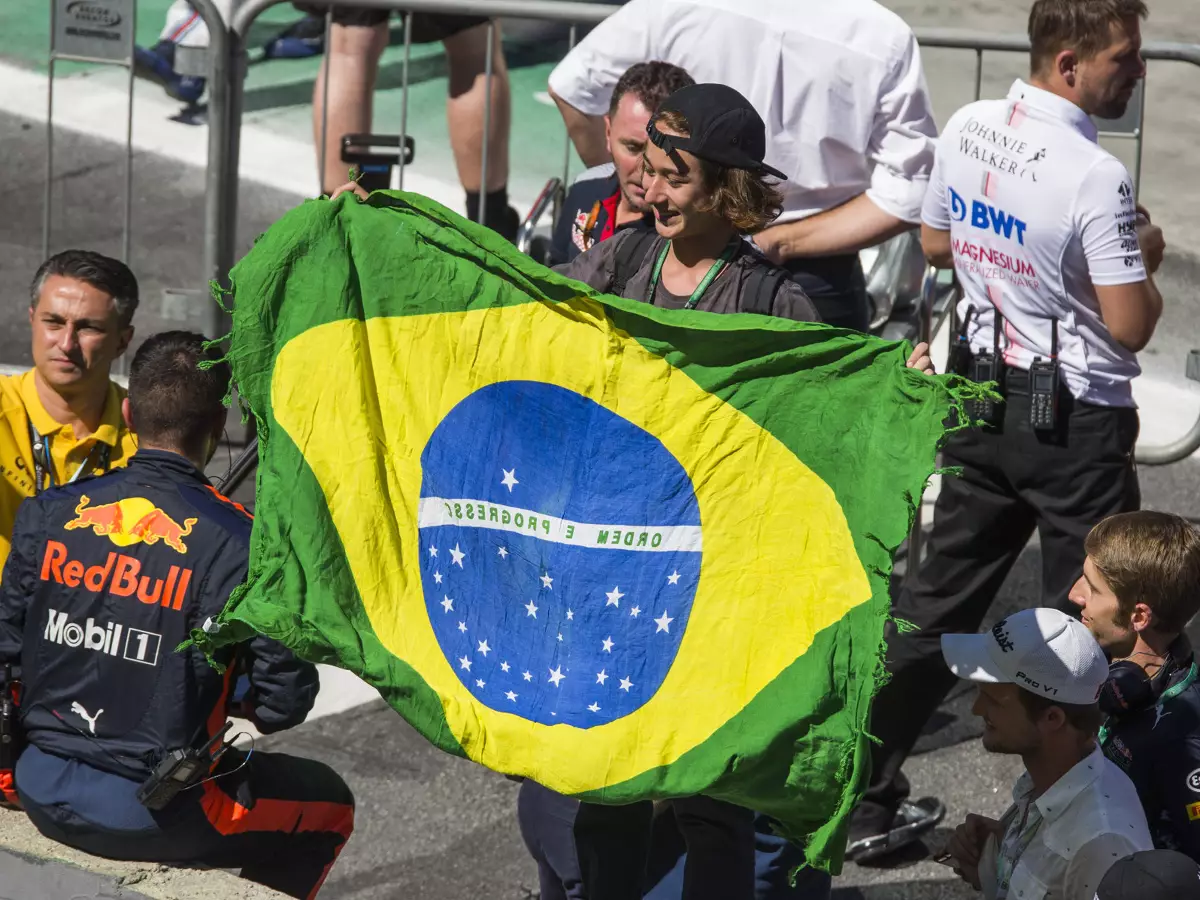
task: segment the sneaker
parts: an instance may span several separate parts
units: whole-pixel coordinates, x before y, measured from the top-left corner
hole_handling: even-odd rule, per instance
[[[871,828],[868,822],[864,829],[855,829],[853,819],[845,858],[860,863],[889,854],[914,842],[941,822],[945,815],[945,805],[935,797],[927,797],[914,801],[904,801],[893,818],[889,831]]]
[[[264,46],[264,59],[298,59],[316,56],[324,53],[325,21],[323,17],[307,16],[281,32]]]
[[[174,69],[175,45],[169,41],[161,41],[149,49],[135,46],[135,73],[139,76],[159,83],[171,98],[193,106],[204,93],[206,82],[204,77],[178,74]]]

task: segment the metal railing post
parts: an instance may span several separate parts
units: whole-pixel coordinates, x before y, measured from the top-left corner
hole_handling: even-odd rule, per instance
[[[49,62],[47,104],[45,176],[42,240],[42,250],[41,257],[44,261],[49,256],[49,252],[52,212],[52,188],[54,137],[53,130],[53,112],[55,69],[56,60],[52,53]],[[52,21],[56,13],[56,4],[51,3]],[[52,23],[52,33],[56,26]]]
[[[400,126],[400,148],[398,170],[398,187],[403,191],[406,160],[405,144],[406,145],[408,113],[408,100],[413,20],[413,12],[410,10],[405,12],[405,34],[402,69],[401,121]]]
[[[983,49],[976,49],[976,60],[974,86],[974,97],[976,101],[980,100],[982,95]]]
[[[230,220],[236,221],[236,154],[231,164],[230,144],[235,130],[240,131],[240,118],[232,119],[229,100],[235,68],[232,64],[231,45],[242,46],[235,33],[228,28],[212,0],[190,0],[209,30],[209,84],[208,163],[205,182],[206,192],[203,249],[203,276],[207,282],[215,283],[224,288],[228,287],[228,271],[232,264],[232,245],[224,234]],[[209,337],[216,337],[225,331],[224,317],[217,305],[209,300],[205,310],[205,330]],[[235,184],[234,192],[229,190],[231,177]]]
[[[568,189],[570,185],[569,176],[570,158],[572,147],[572,141],[568,131],[565,136],[565,143],[563,163],[562,185],[564,189]],[[576,23],[572,23],[570,27],[568,41],[568,55],[574,47],[577,41],[577,31],[578,27]]]
[[[332,16],[333,11],[332,5],[326,10],[324,26],[324,43],[325,51],[322,56],[323,86],[322,93],[322,113],[320,134],[319,161],[319,177],[320,193],[324,193],[324,181],[327,164],[327,132],[329,81],[331,48]]]

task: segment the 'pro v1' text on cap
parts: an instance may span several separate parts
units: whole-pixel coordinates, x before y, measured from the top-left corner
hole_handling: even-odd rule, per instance
[[[988,632],[980,634],[948,634],[941,637],[942,653],[951,671],[960,678],[985,683],[1012,683],[1041,696],[1066,704],[1085,705],[1095,702],[1108,676],[1108,662],[1095,639],[1083,624],[1059,610],[1039,608],[1020,611],[1000,621]]]

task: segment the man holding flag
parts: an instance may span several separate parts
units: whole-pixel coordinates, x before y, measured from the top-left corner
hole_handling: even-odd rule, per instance
[[[766,126],[744,96],[724,85],[703,84],[684,87],[666,99],[649,123],[643,161],[645,200],[655,217],[655,232],[627,231],[597,245],[558,270],[597,289],[670,309],[760,313],[805,322],[817,321],[817,313],[801,287],[759,253],[744,237],[769,225],[780,209],[780,193],[767,179],[784,177],[763,162]],[[650,803],[617,807],[584,804],[572,827],[568,800],[530,781],[521,788],[521,828],[539,863],[543,892],[548,896],[562,896],[565,885],[581,882],[592,900],[640,897],[650,841]],[[701,795],[675,801],[676,816],[689,849],[684,878],[685,897],[751,897],[755,878],[755,818],[749,809]],[[764,880],[787,884],[786,872],[804,863],[803,855],[774,833],[773,824],[765,815],[759,819],[759,838],[771,846],[758,866],[779,873],[760,873]],[[931,374],[933,370],[926,345],[918,346],[906,365]],[[364,190],[348,184],[333,195],[352,190],[365,200]],[[619,591],[604,604],[620,607]]]

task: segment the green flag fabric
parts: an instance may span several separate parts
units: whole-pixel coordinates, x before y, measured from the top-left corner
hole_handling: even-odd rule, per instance
[[[366,679],[418,731],[443,750],[582,798],[611,804],[702,793],[771,814],[805,849],[811,866],[840,870],[847,818],[868,777],[868,707],[880,681],[892,553],[906,535],[948,417],[967,388],[952,377],[929,377],[905,368],[906,346],[831,328],[753,315],[673,311],[601,294],[539,266],[491,233],[417,195],[380,192],[363,204],[352,197],[307,202],[277,221],[233,271],[234,322],[230,357],[238,389],[258,420],[260,457],[249,576],[217,621],[194,639],[208,649],[263,632],[310,660],[338,664]]]

